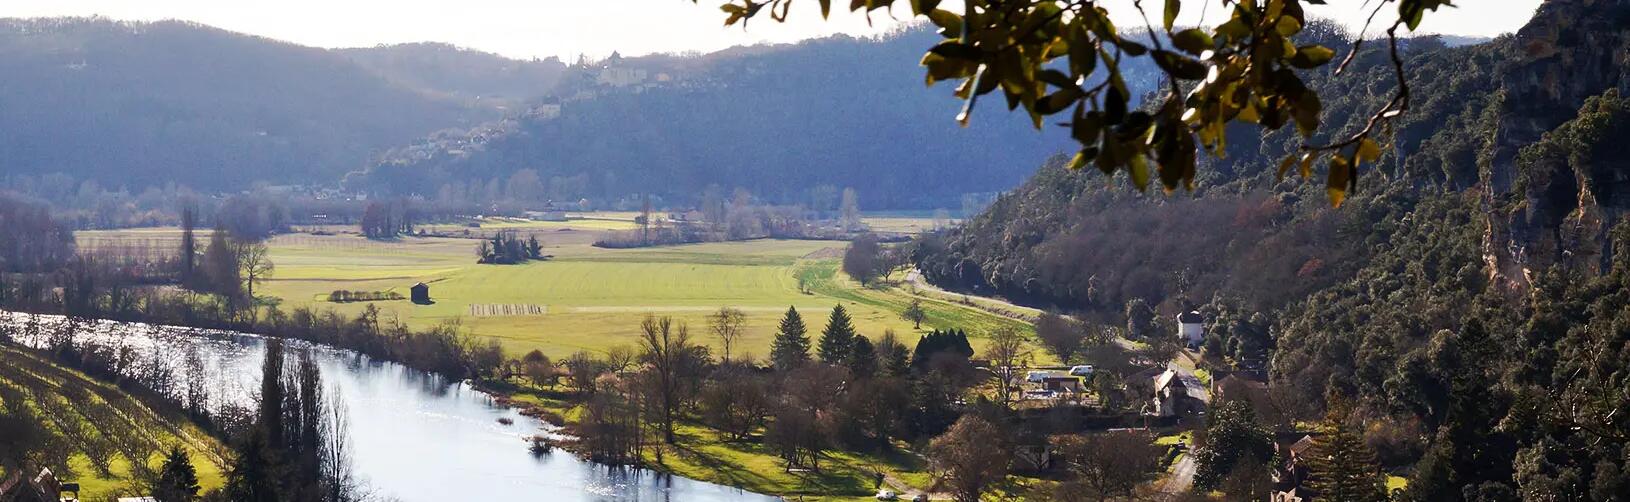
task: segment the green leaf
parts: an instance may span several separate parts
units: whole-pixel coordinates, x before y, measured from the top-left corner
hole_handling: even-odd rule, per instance
[[[1165,4],[1164,21],[1164,27],[1168,32],[1172,29],[1181,9],[1181,0],[1166,0]]]
[[[923,15],[932,12],[940,2],[940,0],[911,0],[912,11],[914,15]],[[822,0],[823,6],[828,5],[831,0]]]
[[[1281,16],[1275,26],[1276,32],[1283,36],[1288,37],[1301,31],[1303,27],[1302,23],[1293,17],[1287,16]]]
[[[1306,91],[1301,93],[1295,109],[1295,118],[1300,133],[1305,137],[1311,137],[1320,125],[1319,116],[1322,110],[1322,103],[1315,92]]]
[[[1377,161],[1381,155],[1381,149],[1377,142],[1370,138],[1366,138],[1361,140],[1356,151],[1356,157],[1359,161],[1373,163]]]
[[[940,27],[943,35],[948,38],[956,38],[961,36],[963,21],[962,17],[949,11],[941,9],[936,9],[929,12],[927,16],[932,23]]]
[[[1039,73],[1037,78],[1043,82],[1061,88],[1075,87],[1074,80],[1062,72],[1054,69],[1044,69]]]
[[[1125,119],[1128,105],[1127,98],[1118,88],[1111,86],[1106,92],[1103,104],[1106,119],[1106,123],[1112,125],[1119,124]]]
[[[1049,115],[1057,113],[1075,104],[1085,94],[1080,88],[1073,86],[1069,86],[1055,93],[1048,95],[1036,103],[1034,111],[1042,115]]]
[[[1134,41],[1123,39],[1117,39],[1117,45],[1127,54],[1134,57],[1139,57],[1147,53],[1148,51],[1147,47]]]
[[[1215,43],[1211,36],[1201,29],[1197,28],[1192,28],[1176,33],[1172,38],[1173,45],[1179,49],[1194,55],[1198,55],[1215,47]]]
[[[951,59],[958,59],[971,61],[980,59],[982,55],[980,50],[971,45],[956,41],[946,41],[938,44],[931,48],[928,52],[935,54]]]
[[[1080,151],[1073,157],[1068,165],[1068,169],[1072,171],[1077,171],[1083,168],[1097,156],[1097,148],[1093,147],[1089,147]]]
[[[1098,51],[1087,34],[1082,31],[1069,42],[1070,63],[1071,71],[1077,75],[1091,75],[1095,70],[1098,57]]]
[[[1141,191],[1146,191],[1150,179],[1150,175],[1147,160],[1142,153],[1134,153],[1128,160],[1128,170],[1134,186]]]
[[[1196,80],[1205,79],[1207,72],[1207,67],[1202,63],[1173,52],[1162,50],[1155,50],[1153,57],[1157,64],[1167,73],[1176,78],[1186,80]]]
[[[1340,207],[1345,200],[1352,175],[1352,166],[1348,158],[1336,154],[1331,160],[1331,164],[1327,177],[1327,194],[1333,207]]]
[[[1334,58],[1335,53],[1332,49],[1319,45],[1305,45],[1297,48],[1297,51],[1290,61],[1290,65],[1304,69],[1310,69],[1325,65]]]

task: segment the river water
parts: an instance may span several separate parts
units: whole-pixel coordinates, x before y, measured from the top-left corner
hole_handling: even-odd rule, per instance
[[[289,347],[311,349],[330,395],[349,417],[348,437],[354,471],[380,497],[408,502],[501,500],[576,501],[771,501],[779,499],[733,488],[645,470],[607,466],[582,460],[562,450],[535,456],[524,439],[534,434],[552,432],[552,426],[495,404],[490,396],[467,385],[342,349],[291,341]],[[210,381],[211,399],[248,405],[258,389],[265,343],[260,336],[97,320],[76,329],[76,337],[91,337],[103,343],[126,346],[176,365],[177,378],[185,379],[182,356],[189,345],[197,347]],[[0,323],[21,327],[28,316],[0,311]],[[63,322],[60,316],[37,316],[43,332]],[[508,418],[514,425],[499,424],[499,418]],[[43,341],[19,338],[24,343]]]

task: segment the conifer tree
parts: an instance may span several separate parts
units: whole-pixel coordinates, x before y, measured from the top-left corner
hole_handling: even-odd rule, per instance
[[[800,315],[795,308],[789,306],[788,310],[781,321],[775,338],[772,343],[771,356],[771,362],[778,371],[788,371],[801,366],[809,361],[810,340],[807,335],[807,329]]]
[[[854,375],[861,377],[871,377],[877,373],[879,366],[878,358],[875,347],[869,339],[862,335],[856,335],[853,340],[850,354],[847,360],[846,364]]]
[[[158,477],[153,486],[153,497],[160,502],[191,502],[198,499],[199,486],[196,471],[182,447],[174,447],[167,455]]]
[[[832,311],[819,343],[819,356],[823,362],[836,365],[843,364],[849,356],[856,334],[850,317],[841,305],[836,305]]]
[[[1350,502],[1380,502],[1388,500],[1384,477],[1380,475],[1375,455],[1364,443],[1362,438],[1346,421],[1333,416],[1326,424],[1326,434],[1315,438],[1307,461],[1309,469],[1308,487],[1323,500]]]

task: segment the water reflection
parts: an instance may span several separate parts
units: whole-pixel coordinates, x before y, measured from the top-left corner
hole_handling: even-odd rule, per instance
[[[531,453],[525,437],[550,430],[547,424],[494,404],[491,397],[467,385],[349,351],[292,342],[293,347],[311,347],[326,383],[349,414],[349,436],[355,470],[379,494],[405,501],[525,500],[572,501],[768,501],[777,499],[723,486],[636,469],[606,466],[581,460],[565,452]],[[204,360],[215,402],[250,405],[260,377],[260,362],[266,346],[260,337],[235,333],[148,327],[137,324],[98,322],[79,329],[76,335],[125,345],[150,354],[156,351],[183,351],[189,345],[197,347]],[[0,312],[0,323],[23,324],[23,315]],[[45,329],[62,322],[60,317],[40,316]],[[177,374],[184,378],[180,358],[176,358]],[[514,425],[499,424],[501,417],[509,419]]]

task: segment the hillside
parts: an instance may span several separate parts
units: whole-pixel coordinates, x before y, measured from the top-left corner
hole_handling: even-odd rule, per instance
[[[986,102],[969,128],[959,128],[953,119],[958,105],[947,84],[925,90],[918,61],[939,36],[925,29],[913,29],[875,40],[837,37],[786,45],[738,49],[698,58],[638,58],[589,69],[562,85],[563,104],[459,134],[440,134],[394,150],[378,163],[347,178],[350,186],[388,193],[436,194],[510,177],[523,169],[535,171],[552,197],[611,199],[649,191],[672,203],[694,203],[710,184],[727,191],[739,186],[772,203],[811,203],[811,189],[821,185],[857,188],[863,207],[874,209],[954,207],[963,193],[995,192],[1017,184],[1040,161],[1066,147],[1067,139],[1058,127],[1039,135],[1024,118],[1010,113],[998,102]],[[684,74],[641,69],[646,80],[622,87],[605,83],[612,71],[654,63],[685,67]],[[1146,68],[1132,67],[1128,79],[1146,87],[1154,76]]]
[[[531,100],[550,94],[566,72],[566,66],[557,59],[523,61],[441,43],[409,43],[366,48],[340,49],[336,52],[396,84],[431,94],[455,99],[472,107],[520,110]]]
[[[1009,297],[1038,306],[1116,315],[1128,301],[1137,297],[1174,313],[1185,302],[1204,301],[1217,291],[1244,296],[1257,308],[1275,308],[1350,274],[1372,250],[1349,243],[1386,238],[1388,227],[1377,225],[1403,202],[1420,198],[1413,188],[1464,189],[1477,184],[1476,148],[1483,142],[1475,136],[1497,80],[1493,70],[1511,45],[1509,38],[1486,44],[1451,49],[1433,39],[1415,40],[1404,47],[1416,91],[1415,111],[1396,122],[1393,147],[1374,168],[1363,173],[1359,198],[1340,210],[1329,209],[1320,172],[1307,182],[1292,174],[1281,181],[1274,172],[1279,160],[1301,146],[1300,138],[1286,131],[1264,135],[1252,127],[1231,127],[1227,157],[1209,160],[1199,171],[1195,192],[1168,196],[1137,194],[1122,179],[1107,183],[1098,171],[1067,172],[1060,158],[1048,163],[1023,185],[998,199],[986,212],[942,236],[928,240],[917,255],[926,278],[947,287]],[[1309,80],[1326,98],[1326,138],[1354,130],[1392,94],[1391,70],[1373,47],[1346,76],[1310,75]]]
[[[301,46],[182,22],[143,23],[61,18],[0,21],[0,171],[7,177],[65,173],[76,181],[98,180],[103,186],[128,186],[134,190],[174,182],[205,190],[242,189],[255,180],[276,183],[331,183],[343,173],[361,166],[375,153],[446,127],[466,127],[502,116],[499,108],[475,104],[468,95],[517,89],[536,72],[542,85],[550,84],[545,66],[502,81],[480,71],[502,73],[507,63],[470,51],[430,51],[431,58],[416,60],[420,53],[388,48],[341,52]],[[430,74],[437,71],[472,72],[460,77]],[[365,66],[361,61],[386,61]]]
[[[14,460],[13,454],[26,455],[32,464],[49,466],[60,480],[80,482],[82,500],[102,500],[146,493],[143,474],[134,469],[133,458],[147,464],[147,469],[158,470],[161,452],[176,444],[189,449],[204,490],[221,487],[222,475],[219,458],[225,447],[187,422],[185,417],[155,410],[120,389],[11,346],[0,347],[0,423],[0,448],[0,472]]]
[[[1387,135],[1392,147],[1374,168],[1361,171],[1360,194],[1334,210],[1323,195],[1323,177],[1275,179],[1274,167],[1300,140],[1280,135],[1231,134],[1229,157],[1202,168],[1202,186],[1193,194],[1139,195],[1116,183],[1106,188],[1098,172],[1068,173],[1055,161],[964,226],[920,243],[915,256],[926,277],[949,288],[988,293],[1076,313],[1099,326],[1136,331],[1152,320],[1145,301],[1164,319],[1192,308],[1205,317],[1204,364],[1218,370],[1265,370],[1271,378],[1271,409],[1286,427],[1340,410],[1356,425],[1384,470],[1411,479],[1401,500],[1624,500],[1629,494],[1624,393],[1630,366],[1630,282],[1629,161],[1624,139],[1630,136],[1630,34],[1630,2],[1622,0],[1550,0],[1519,33],[1468,47],[1418,41],[1406,50],[1414,108]],[[1342,77],[1314,76],[1333,133],[1351,130],[1393,92],[1390,71],[1372,51]]]

